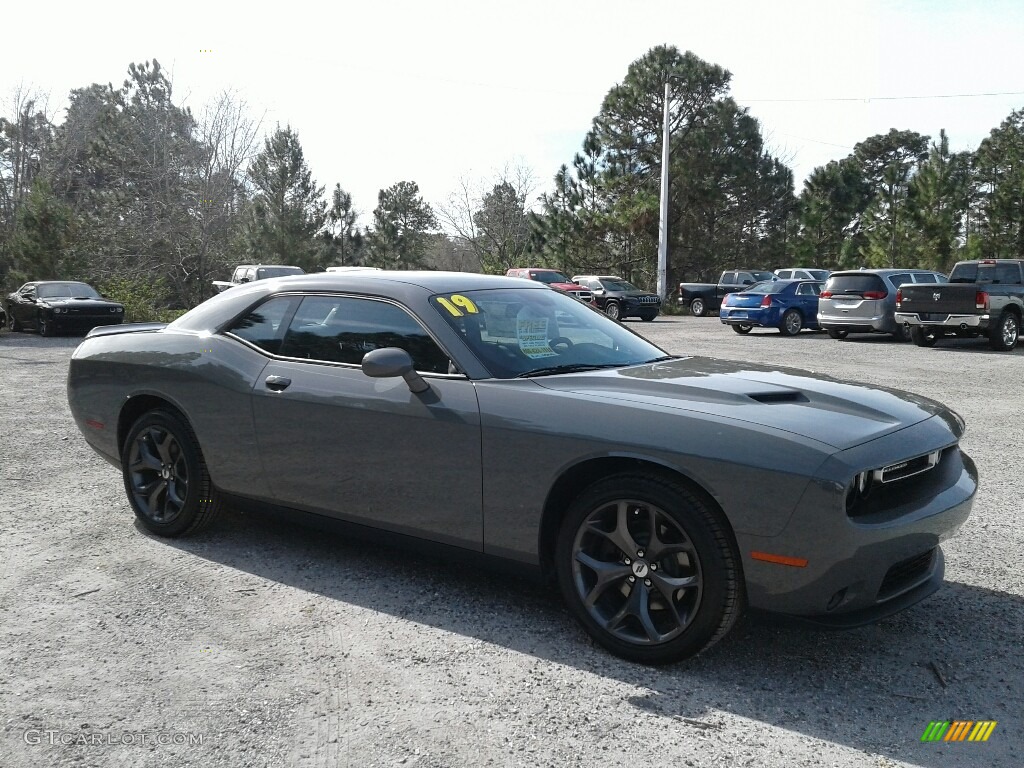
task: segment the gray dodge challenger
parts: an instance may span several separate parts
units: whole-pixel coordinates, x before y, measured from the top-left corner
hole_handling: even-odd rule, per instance
[[[977,488],[977,469],[957,445],[965,424],[955,412],[927,398],[789,369],[669,354],[591,307],[542,283],[465,273],[368,271],[291,277],[254,282],[216,296],[171,323],[97,328],[75,349],[67,391],[75,421],[90,445],[121,470],[129,504],[145,528],[161,536],[189,535],[210,523],[226,501],[291,510],[363,534],[526,566],[550,580],[589,635],[614,654],[642,663],[668,663],[693,655],[723,637],[747,606],[842,628],[871,622],[914,604],[940,588],[944,569],[940,543],[965,523]]]

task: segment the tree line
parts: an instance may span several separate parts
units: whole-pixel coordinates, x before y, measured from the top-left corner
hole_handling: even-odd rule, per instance
[[[528,168],[508,168],[477,184],[464,179],[446,203],[430,206],[414,181],[400,181],[380,190],[370,223],[362,228],[351,196],[337,183],[328,195],[306,163],[297,131],[286,125],[267,131],[230,92],[195,114],[174,102],[172,85],[157,61],[130,65],[122,86],[94,84],[71,92],[64,122],[55,123],[30,93],[15,93],[13,114],[0,119],[0,282],[8,289],[28,279],[86,279],[113,294],[143,295],[157,307],[191,307],[211,295],[211,282],[243,262],[296,264],[311,272],[333,265],[363,264],[388,268],[441,268],[501,273],[513,266],[547,265],[572,273],[616,273],[649,287],[654,281],[657,260],[664,82],[669,81],[670,177],[668,208],[669,281],[710,279],[724,268],[900,266],[947,269],[963,257],[1024,257],[1024,110],[1014,111],[972,152],[951,153],[944,130],[936,138],[901,129],[863,139],[846,158],[816,168],[796,195],[792,171],[766,147],[758,121],[729,95],[730,72],[671,46],[658,46],[631,64],[623,80],[609,90],[578,153],[555,173],[551,187],[535,198],[536,184]]]

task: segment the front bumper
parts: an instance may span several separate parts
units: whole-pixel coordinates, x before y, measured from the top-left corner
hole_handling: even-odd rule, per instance
[[[972,329],[980,331],[984,331],[988,329],[990,321],[990,315],[949,314],[943,313],[938,315],[931,313],[927,314],[922,318],[920,313],[896,312],[895,319],[898,324],[916,327],[938,328],[951,331]]]
[[[851,626],[871,622],[912,605],[938,589],[943,575],[943,560],[939,544],[954,534],[968,518],[978,486],[977,470],[969,457],[941,437],[950,435],[934,418],[834,456],[822,466],[825,476],[848,477],[852,468],[895,462],[919,450],[945,448],[943,458],[916,496],[901,497],[897,489],[893,503],[859,516],[848,516],[845,505],[846,486],[840,482],[812,481],[785,528],[774,537],[737,536],[744,564],[749,603],[752,608],[801,617],[832,626]],[[806,559],[806,567],[796,567],[765,562],[750,555],[755,551]]]

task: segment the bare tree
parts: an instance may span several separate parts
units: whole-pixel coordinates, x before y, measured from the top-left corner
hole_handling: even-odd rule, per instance
[[[472,181],[465,177],[460,178],[458,187],[450,196],[447,204],[438,206],[438,216],[446,232],[453,241],[474,253],[485,272],[502,273],[510,267],[519,266],[529,246],[530,238],[528,215],[536,201],[535,196],[536,182],[532,170],[521,164],[506,166],[487,180]]]

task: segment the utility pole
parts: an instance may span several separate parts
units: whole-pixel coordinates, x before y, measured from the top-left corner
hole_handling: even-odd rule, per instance
[[[660,212],[657,277],[657,292],[661,299],[663,307],[667,299],[667,261],[668,239],[668,198],[669,176],[669,114],[670,76],[666,76],[664,87],[662,152],[661,183],[660,190]]]

